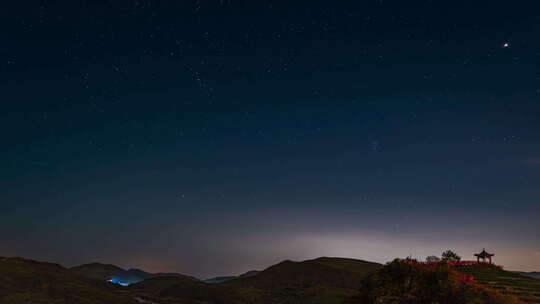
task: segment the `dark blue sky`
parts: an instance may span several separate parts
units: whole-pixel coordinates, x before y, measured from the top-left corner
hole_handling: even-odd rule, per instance
[[[325,255],[349,256],[382,262],[409,254],[421,258],[451,247],[467,258],[484,246],[497,254],[495,261],[511,269],[540,270],[540,13],[540,5],[460,1],[312,1],[308,2],[215,0],[185,1],[56,1],[0,3],[0,23],[3,42],[0,46],[1,133],[0,166],[0,255],[15,255],[55,261],[70,265],[97,260],[156,271],[178,271],[203,277],[262,268],[283,259],[301,259]]]

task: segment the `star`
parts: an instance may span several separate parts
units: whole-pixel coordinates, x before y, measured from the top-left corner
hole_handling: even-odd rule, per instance
[[[505,42],[502,44],[502,48],[509,48],[510,47],[510,43],[509,42]]]

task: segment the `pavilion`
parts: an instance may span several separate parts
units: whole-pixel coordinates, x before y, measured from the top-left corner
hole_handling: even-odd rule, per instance
[[[492,257],[496,254],[491,254],[487,252],[486,253],[485,247],[479,254],[475,254],[473,255],[477,257],[477,262],[480,262],[480,258],[485,264],[486,259],[488,259],[488,260],[491,265],[492,261]]]

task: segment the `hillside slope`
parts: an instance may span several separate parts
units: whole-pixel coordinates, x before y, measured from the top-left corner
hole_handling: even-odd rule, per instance
[[[222,283],[238,278],[237,276],[217,276],[219,277],[214,277],[209,279],[205,279],[204,282],[207,283],[211,284],[218,283]]]
[[[540,279],[540,272],[513,272],[516,273],[521,274],[521,275],[534,278],[536,279]]]
[[[300,262],[285,261],[272,266],[252,277],[237,279],[221,284],[234,290],[236,294],[253,302],[271,303],[275,302],[290,303],[338,303],[355,294],[362,279],[370,273],[381,268],[380,264],[354,259],[323,257]]]
[[[540,279],[537,279],[501,269],[496,267],[490,267],[486,266],[482,267],[476,266],[462,266],[457,268],[463,272],[473,275],[478,282],[484,285],[497,290],[504,294],[507,294],[516,296],[523,301],[529,303],[540,304]]]
[[[383,266],[379,264],[351,259],[325,257],[301,262],[285,261],[272,266],[261,272],[254,273],[222,283],[209,284],[184,280],[175,282],[171,279],[150,279],[129,287],[145,295],[147,299],[175,299],[189,303],[189,301],[220,304],[258,303],[256,304],[275,303],[339,303],[356,293],[360,282],[367,275]]]
[[[98,280],[104,281],[111,277],[116,276],[126,271],[125,270],[117,266],[110,264],[92,263],[88,263],[90,264],[85,264],[73,267],[68,270],[80,276]]]
[[[71,303],[86,304],[129,304],[134,303],[130,297],[119,295],[114,287],[105,282],[99,282],[87,279],[76,275],[65,268],[57,264],[39,262],[18,258],[5,258],[0,260],[0,303],[4,304],[35,303],[67,304]]]

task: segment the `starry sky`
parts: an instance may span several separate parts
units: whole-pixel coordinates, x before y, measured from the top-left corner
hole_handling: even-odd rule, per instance
[[[285,259],[299,260],[321,256],[344,256],[380,262],[410,255],[421,259],[451,248],[467,259],[483,248],[495,253],[494,262],[514,270],[540,271],[540,4],[497,1],[292,1],[202,0],[193,1],[103,0],[5,1],[0,4],[2,42],[0,46],[0,256],[18,256],[58,262],[67,266],[97,261],[155,271],[175,271],[203,277],[232,274],[265,267]]]

